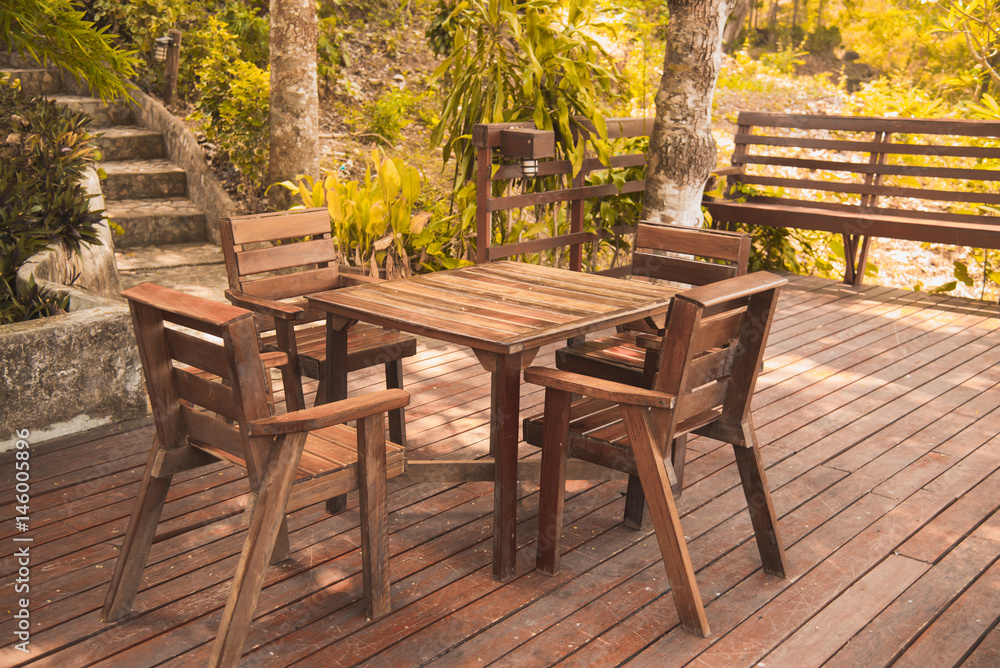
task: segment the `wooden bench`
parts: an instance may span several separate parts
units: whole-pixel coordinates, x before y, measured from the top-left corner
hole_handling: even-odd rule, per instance
[[[845,283],[861,285],[871,238],[879,237],[981,248],[1000,248],[999,194],[1000,170],[1000,122],[964,120],[857,117],[741,112],[739,116],[733,156],[724,199],[703,202],[715,225],[730,228],[736,223],[824,231],[843,235],[846,266]]]

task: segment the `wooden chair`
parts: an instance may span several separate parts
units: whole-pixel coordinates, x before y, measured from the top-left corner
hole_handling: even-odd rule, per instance
[[[640,223],[636,231],[631,273],[635,277],[664,280],[691,286],[699,286],[746,274],[751,244],[749,235],[722,231],[645,223]],[[663,324],[647,320],[629,323],[617,334],[562,348],[555,353],[557,368],[639,386],[643,376],[644,351],[635,345],[635,333],[640,332],[662,333]]]
[[[309,294],[375,280],[359,274],[345,274],[337,268],[339,255],[332,239],[327,209],[311,209],[221,219],[220,229],[229,285],[226,295],[233,304],[259,313],[263,350],[285,352],[294,373],[321,381],[316,403],[322,403],[324,395],[332,400],[347,398],[347,386],[328,387],[325,372],[327,333],[324,314],[309,309],[303,296]],[[387,388],[402,388],[402,359],[416,353],[415,337],[364,323],[350,327],[348,334],[348,372],[384,364]],[[405,415],[401,407],[389,416],[390,440],[405,445]],[[305,406],[300,382],[284,388],[289,410]]]
[[[389,592],[386,478],[401,474],[405,467],[404,447],[385,441],[385,412],[405,406],[409,396],[401,389],[390,389],[272,417],[266,395],[265,363],[281,367],[284,378],[293,380],[284,352],[260,355],[253,313],[240,308],[187,295],[148,282],[122,293],[128,301],[156,426],[156,434],[101,616],[106,622],[120,619],[131,611],[173,474],[224,460],[246,469],[251,493],[248,533],[213,649],[211,666],[234,666],[238,663],[268,565],[289,556],[285,513],[357,488],[360,497],[363,584],[366,614],[375,618],[390,611]],[[195,336],[176,326],[195,330],[213,338]],[[356,430],[345,425],[356,419]]]
[[[779,290],[785,280],[766,273],[756,273],[685,291],[673,298],[665,335],[647,345],[660,348],[659,363],[648,389],[550,368],[528,367],[524,380],[546,386],[543,414],[524,421],[525,440],[542,448],[537,567],[550,575],[558,572],[567,455],[638,476],[644,489],[681,624],[691,632],[705,637],[709,629],[671,490],[673,470],[666,462],[665,448],[676,435],[691,432],[732,443],[764,571],[784,577],[786,570],[783,548],[750,414],[750,401],[761,364]],[[583,395],[583,399],[571,403],[573,393]]]
[[[749,235],[722,231],[640,223],[636,233],[631,272],[633,276],[658,279],[694,286],[700,286],[746,274],[751,244]],[[651,369],[644,368],[646,356],[644,350],[636,345],[636,332],[663,333],[663,322],[640,321],[626,324],[617,334],[587,341],[562,348],[556,352],[556,368],[632,385],[650,387]],[[671,457],[677,480],[675,493],[679,494],[683,485],[684,466],[686,451],[686,436],[682,435],[672,444]],[[637,507],[638,517],[635,528],[641,523],[642,499],[637,480],[633,480],[630,489],[630,507]]]

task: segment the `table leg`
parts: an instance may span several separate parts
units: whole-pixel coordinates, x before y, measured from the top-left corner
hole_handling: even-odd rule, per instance
[[[323,397],[319,397],[319,403],[328,403],[347,398],[347,340],[350,321],[331,315],[327,315],[326,342],[326,356],[324,373],[325,381],[325,392]]]
[[[493,574],[500,581],[506,581],[516,574],[517,477],[520,379],[522,354],[517,353],[509,355],[498,355],[492,375],[491,427],[490,444],[495,460],[493,559]]]
[[[347,338],[350,321],[328,314],[327,318],[326,339],[326,356],[324,372],[324,381],[319,384],[324,396],[317,396],[317,404],[329,403],[347,398]],[[347,509],[347,495],[343,494],[327,499],[326,504],[326,511],[332,515],[338,514]]]

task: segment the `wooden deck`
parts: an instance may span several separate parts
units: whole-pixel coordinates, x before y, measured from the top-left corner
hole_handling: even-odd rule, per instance
[[[293,562],[271,569],[242,665],[527,666],[681,666],[1000,666],[1000,319],[996,305],[873,286],[856,289],[817,279],[794,277],[783,294],[755,401],[755,418],[793,575],[784,581],[761,573],[730,449],[705,439],[691,439],[681,513],[713,633],[704,640],[679,630],[651,529],[636,532],[621,526],[622,482],[570,482],[562,573],[552,578],[533,572],[536,485],[520,484],[518,578],[501,586],[490,576],[492,484],[389,484],[394,613],[372,624],[362,617],[357,498],[342,515],[328,516],[319,504],[289,517]],[[0,455],[2,600],[0,665],[133,667],[204,665],[243,540],[240,514],[247,488],[232,467],[221,465],[176,477],[133,616],[112,626],[99,622],[99,612],[153,431],[147,427],[82,443],[65,441],[32,448],[30,530],[19,534],[15,521],[13,452]],[[487,452],[488,378],[468,350],[421,340],[418,356],[405,362],[411,458],[463,458]],[[14,536],[30,537],[30,654],[14,651],[16,558]],[[541,403],[541,390],[526,385],[522,401],[526,411]],[[380,385],[380,376],[352,377],[352,392]],[[552,364],[552,348],[540,352],[537,364]]]

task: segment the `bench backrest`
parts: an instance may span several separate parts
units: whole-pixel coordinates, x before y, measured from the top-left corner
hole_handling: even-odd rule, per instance
[[[864,211],[891,215],[905,209],[907,217],[964,222],[983,221],[983,216],[996,215],[989,207],[1000,207],[1000,122],[967,120],[861,117],[743,112],[739,113],[732,164],[744,172],[728,177],[727,198],[746,197],[746,201],[790,204],[839,211]],[[746,185],[759,193],[745,194]]]
[[[262,299],[281,300],[340,287],[338,264],[339,255],[333,240],[329,212],[324,208],[311,209],[225,218],[220,221],[221,244],[225,259],[228,279],[230,288]]]
[[[751,237],[745,234],[705,229],[697,229],[671,225],[641,223],[637,226],[632,262],[632,275],[660,279],[696,286],[704,285],[746,274],[751,246]]]

